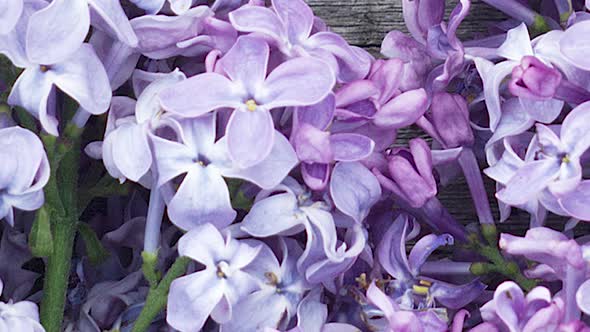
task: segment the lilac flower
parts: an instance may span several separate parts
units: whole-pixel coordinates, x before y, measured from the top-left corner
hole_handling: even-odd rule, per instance
[[[30,212],[39,208],[44,204],[43,188],[49,180],[50,172],[49,163],[40,139],[31,131],[18,127],[0,128],[0,159],[4,161],[0,167],[0,218],[4,218],[10,225],[14,225],[14,214],[13,207]]]
[[[227,74],[229,78],[217,73],[206,73],[192,77],[183,82],[163,91],[160,95],[163,108],[173,113],[186,117],[195,117],[222,107],[228,107],[234,109],[226,128],[228,148],[232,159],[241,167],[250,167],[258,163],[268,156],[273,146],[276,137],[272,118],[269,111],[278,107],[311,105],[319,102],[325,98],[331,90],[334,83],[333,73],[321,61],[310,58],[300,58],[287,61],[277,67],[267,76],[268,61],[270,51],[267,43],[257,38],[245,36],[240,38],[228,53],[217,63]],[[249,66],[244,68],[243,64],[248,62]]]
[[[127,97],[113,97],[107,123],[104,142],[102,146],[102,157],[107,171],[114,177],[123,182],[126,178],[137,182],[149,171],[152,165],[152,152],[149,145],[148,136],[153,130],[171,121],[169,114],[162,114],[157,96],[160,91],[186,78],[183,73],[177,71],[167,74],[154,74],[137,71],[135,77],[143,77],[145,81],[150,82],[143,90],[135,92],[138,96],[137,102]]]
[[[494,293],[494,298],[480,309],[484,323],[472,330],[473,332],[486,331],[512,331],[516,332],[523,331],[536,331],[541,330],[553,332],[561,331],[565,331],[566,322],[563,321],[563,302],[557,297],[553,299],[550,292],[547,288],[539,286],[530,291],[526,296],[516,283],[508,281],[499,285]]]
[[[331,164],[337,161],[355,162],[367,158],[373,151],[375,143],[369,138],[361,134],[345,133],[332,134],[327,130],[333,120],[334,108],[334,95],[329,95],[326,99],[318,104],[306,107],[295,108],[293,131],[291,139],[299,159],[302,163],[302,175],[307,186],[315,190],[322,190],[327,185],[331,171]]]
[[[53,135],[58,136],[58,124],[55,101],[55,85],[74,99],[85,109],[92,114],[101,114],[107,110],[111,96],[109,80],[102,64],[91,46],[83,42],[89,29],[90,17],[87,7],[86,1],[77,1],[74,6],[63,0],[57,0],[45,7],[45,2],[41,1],[27,2],[16,29],[8,35],[0,40],[0,48],[13,62],[17,66],[26,68],[16,82],[8,99],[9,104],[21,106],[39,119],[44,130]],[[64,22],[59,29],[52,28],[55,21]],[[27,30],[26,35],[17,31]]]
[[[308,294],[299,304],[297,308],[297,326],[285,332],[304,332],[308,331],[331,332],[361,332],[357,327],[348,324],[340,323],[326,323],[328,312],[327,306],[320,302],[321,293],[315,289],[308,293]],[[267,328],[264,332],[280,332],[278,330]]]
[[[308,239],[305,251],[298,261],[298,267],[309,281],[314,278],[314,273],[319,273],[316,278],[325,279],[333,278],[337,274],[351,265],[364,246],[364,235],[356,236],[352,249],[345,242],[338,245],[338,241],[334,218],[330,212],[329,205],[325,202],[312,200],[312,194],[291,178],[287,178],[281,185],[268,192],[261,192],[258,196],[256,202],[241,224],[241,229],[251,235],[258,237],[267,237],[275,235],[292,235],[297,234],[305,230],[308,235]],[[320,265],[325,264],[334,265],[332,270],[310,270],[308,275],[305,270],[315,264]],[[267,196],[271,193],[276,193],[275,195]],[[327,271],[327,276],[323,273]]]
[[[333,70],[337,75],[339,82],[349,82],[364,78],[368,73],[370,69],[372,58],[367,52],[359,48],[351,46],[340,36],[331,32],[324,31],[311,34],[314,22],[314,16],[310,7],[302,0],[272,0],[272,9],[258,6],[244,6],[230,13],[229,18],[231,23],[238,31],[261,34],[270,39],[287,58],[302,57],[314,57],[324,60]]]
[[[383,236],[378,246],[376,253],[378,261],[385,271],[394,278],[388,287],[393,290],[393,300],[406,310],[430,308],[437,302],[449,308],[458,309],[469,303],[481,294],[485,286],[477,280],[458,286],[444,282],[420,276],[420,269],[432,252],[441,246],[454,244],[454,238],[448,234],[438,235],[430,234],[417,241],[408,256],[405,251],[406,237],[409,231],[410,223],[406,215],[400,215]]]
[[[297,163],[296,155],[286,138],[277,132],[270,154],[258,164],[247,168],[238,167],[230,158],[228,151],[229,140],[226,136],[216,142],[216,117],[214,113],[192,119],[181,120],[180,127],[171,127],[179,141],[173,141],[151,134],[157,177],[157,188],[185,173],[186,175],[176,193],[168,203],[168,213],[171,220],[178,226],[186,230],[190,230],[197,225],[210,222],[220,228],[227,227],[237,215],[231,206],[229,192],[222,177],[240,178],[251,182],[265,189],[273,188],[280,183]]]
[[[13,30],[17,23],[22,13],[24,5],[24,0],[17,0],[13,1],[3,1],[0,5],[0,35],[6,34]]]
[[[179,240],[178,252],[182,256],[186,256],[205,266],[202,270],[177,279],[171,284],[167,308],[167,322],[176,329],[183,332],[200,330],[209,316],[217,322],[223,324],[231,319],[233,309],[240,299],[257,289],[257,283],[253,273],[262,275],[265,271],[256,263],[256,259],[263,247],[261,243],[256,241],[248,243],[237,241],[229,237],[225,240],[216,228],[210,224],[205,224],[190,231]],[[252,271],[247,270],[251,265]]]
[[[0,302],[0,330],[5,331],[22,331],[43,332],[45,331],[39,322],[39,317],[37,305],[35,303],[27,301],[15,302],[10,301],[7,303]],[[0,294],[2,293],[3,287],[2,281],[0,279]]]
[[[154,15],[144,15],[131,20],[131,24],[138,38],[138,50],[143,54],[154,59],[163,59],[178,55],[189,56],[203,55],[213,49],[219,49],[225,52],[230,49],[237,39],[237,32],[230,24],[222,20],[215,18],[213,10],[207,6],[199,6],[186,11],[178,16]],[[163,34],[170,37],[162,39]]]
[[[259,269],[264,271],[265,280],[259,280],[259,289],[238,302],[232,314],[232,319],[221,326],[221,331],[241,332],[259,331],[265,328],[284,328],[295,314],[296,309],[302,304],[301,299],[310,286],[296,267],[297,258],[302,255],[302,250],[297,242],[292,239],[285,238],[280,240],[280,245],[282,252],[282,260],[280,264],[268,246],[263,246],[257,262]],[[266,309],[260,312],[260,308]]]
[[[540,264],[526,273],[532,277],[541,277],[549,279],[560,279],[563,283],[562,292],[563,308],[563,322],[568,324],[571,320],[579,318],[579,310],[576,305],[576,293],[588,276],[586,257],[582,254],[588,249],[579,245],[575,240],[567,238],[564,234],[544,227],[539,227],[528,230],[524,238],[519,237],[508,234],[502,234],[499,243],[500,248],[511,255],[521,255]]]
[[[365,130],[369,136],[378,142],[378,147],[387,147],[393,139],[381,143],[379,139],[382,133],[390,132],[395,134],[395,130],[411,125],[422,116],[428,107],[428,98],[424,89],[414,89],[403,92],[399,89],[403,78],[402,74],[404,70],[402,61],[396,60],[377,61],[373,64],[371,72],[367,79],[355,81],[345,85],[336,93],[336,117],[346,122],[355,122],[369,127]],[[377,127],[375,133],[371,132],[373,127]],[[390,134],[385,136],[389,138]]]
[[[512,205],[523,204],[546,189],[553,194],[565,193],[574,189],[581,182],[582,172],[580,164],[580,158],[590,145],[587,126],[588,122],[586,118],[589,114],[588,109],[590,103],[585,103],[573,110],[566,118],[561,127],[559,136],[550,128],[541,124],[537,124],[537,137],[527,154],[529,158],[525,159],[525,164],[521,166],[506,184],[505,188],[497,193],[497,198],[506,203]]]

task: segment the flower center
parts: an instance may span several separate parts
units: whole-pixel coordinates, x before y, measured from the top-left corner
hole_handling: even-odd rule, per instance
[[[230,272],[229,264],[226,262],[225,261],[221,261],[221,262],[217,264],[217,271],[216,273],[219,278],[226,278],[229,276]]]
[[[40,68],[41,72],[45,73],[46,72],[50,70],[51,68],[50,66],[46,65],[40,65]]]
[[[432,284],[431,282],[424,280],[419,280],[418,284],[413,285],[412,289],[414,293],[415,294],[419,295],[424,296],[428,294],[429,288]]]
[[[258,106],[255,100],[251,99],[250,99],[245,102],[248,110],[252,112],[256,111],[256,110]]]

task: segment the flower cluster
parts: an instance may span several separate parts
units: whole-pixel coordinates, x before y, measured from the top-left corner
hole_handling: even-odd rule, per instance
[[[470,12],[470,0],[459,0],[445,18],[445,0],[403,0],[404,19],[410,35],[395,30],[384,36],[380,56],[352,45],[328,27],[303,0],[0,0],[0,218],[7,222],[0,225],[0,331],[28,332],[173,331],[270,332],[443,331],[590,331],[590,244],[583,221],[590,221],[590,39],[590,22],[585,4],[578,0],[545,1],[538,8],[517,0],[483,0],[511,17],[490,34],[469,41],[458,37],[458,28]],[[466,180],[477,222],[462,225],[444,205],[438,192],[461,179]],[[526,235],[498,224],[510,219],[512,208],[530,213]],[[549,214],[565,217],[561,231],[545,226]],[[426,135],[405,140],[396,137],[413,125]],[[484,177],[495,182],[495,200],[484,184]],[[491,208],[498,203],[499,217]]]

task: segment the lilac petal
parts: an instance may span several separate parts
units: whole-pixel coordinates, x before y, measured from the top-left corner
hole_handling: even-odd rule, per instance
[[[448,234],[438,235],[430,234],[423,237],[415,244],[410,253],[408,257],[409,265],[413,274],[418,275],[421,267],[426,261],[429,256],[440,246],[453,245],[454,241],[453,237]]]
[[[220,332],[239,332],[262,331],[266,331],[265,328],[277,328],[290,318],[287,312],[289,304],[287,297],[279,293],[273,289],[263,289],[248,296],[243,300],[238,302],[233,312],[231,320],[225,324],[221,325]]]
[[[129,78],[132,74],[140,57],[140,54],[130,47],[118,41],[113,39],[105,33],[98,30],[95,30],[92,35],[89,42],[93,47],[98,57],[102,62],[110,82],[112,90],[115,90],[122,86]]]
[[[329,52],[337,58],[339,66],[337,75],[339,82],[350,82],[365,78],[370,70],[372,58],[366,54],[364,50],[358,49],[351,46],[339,35],[331,32],[320,32],[311,36],[305,43],[309,48],[317,48]]]
[[[167,312],[166,320],[172,327],[181,331],[197,331],[201,329],[210,314],[221,300],[223,296],[223,284],[218,282],[215,271],[205,270],[174,280],[171,285],[168,297]]]
[[[238,31],[245,32],[255,32],[267,35],[276,40],[282,42],[286,36],[283,25],[279,18],[271,9],[259,6],[244,6],[229,13],[229,19],[231,23]]]
[[[217,251],[223,249],[226,245],[225,241],[220,232],[211,224],[206,223],[191,230],[181,237],[178,243],[178,251],[180,255],[188,257],[208,267],[215,266],[218,254]]]
[[[241,36],[234,45],[218,63],[232,81],[242,85],[248,91],[254,91],[263,84],[265,77],[266,79],[268,61],[270,52],[269,45],[262,39],[249,36]]]
[[[8,98],[9,105],[16,105],[24,108],[35,117],[40,120],[42,126],[45,131],[54,136],[58,136],[58,121],[55,115],[55,106],[48,103],[50,96],[55,94],[51,80],[38,68],[28,68],[21,74],[15,83],[11,92]]]
[[[176,177],[191,170],[192,168],[197,166],[194,160],[198,157],[197,151],[194,151],[186,145],[164,139],[151,135],[150,138],[153,145],[153,149],[155,157],[154,160],[156,165],[157,185],[159,187],[172,180]]]
[[[560,166],[555,160],[545,160],[533,161],[520,168],[507,184],[505,188],[496,194],[497,198],[507,204],[514,205],[524,204],[542,191],[549,183],[555,179],[558,174]]]
[[[23,8],[23,4],[24,0],[3,0],[0,4],[0,35],[9,33],[12,29],[13,30],[22,14]]]
[[[272,5],[279,18],[283,23],[287,30],[287,34],[291,42],[299,41],[305,39],[310,35],[312,28],[314,15],[310,7],[302,0],[273,0]]]
[[[576,293],[576,301],[579,308],[586,314],[590,314],[590,280],[588,280],[583,283],[579,288]]]
[[[143,89],[137,100],[135,116],[138,123],[145,123],[157,117],[161,109],[158,96],[159,92],[166,88],[186,79],[185,75],[177,69],[171,73],[161,76]],[[205,128],[204,132],[209,132]],[[202,118],[208,118],[206,115]],[[199,123],[202,121],[194,121]],[[204,127],[207,127],[206,123]]]
[[[51,65],[65,60],[81,46],[89,30],[90,24],[90,16],[88,8],[88,4],[86,0],[76,1],[72,3],[66,0],[55,0],[45,8],[33,14],[30,19],[26,37],[26,42],[27,54],[30,61],[37,64]]]
[[[346,106],[351,106],[351,105],[364,100],[374,98],[378,98],[381,92],[374,82],[367,80],[361,80],[352,82],[341,87],[336,94],[336,107],[341,108],[346,108]]]
[[[563,308],[555,303],[551,303],[551,304],[545,307],[538,310],[528,321],[521,331],[526,332],[530,332],[539,331],[545,329],[549,326],[555,325],[559,321],[563,318]]]
[[[129,123],[121,126],[109,134],[112,140],[112,157],[117,167],[124,176],[132,181],[137,182],[149,171],[152,163],[152,155],[150,147],[148,143],[147,135],[145,127]]]
[[[398,307],[396,303],[389,297],[373,282],[367,290],[366,296],[369,301],[380,309],[384,314],[384,315],[388,320],[394,317],[397,311]]]
[[[377,255],[380,265],[394,278],[401,281],[405,281],[413,279],[413,277],[406,254],[405,246],[406,244],[406,233],[408,229],[408,220],[406,215],[400,215],[388,229],[384,235],[377,248]]]
[[[147,14],[155,14],[159,12],[162,8],[163,7],[166,0],[129,0],[138,7],[146,11]]]
[[[566,118],[563,122],[561,129],[561,140],[569,149],[571,156],[575,158],[582,155],[590,146],[590,135],[588,134],[590,131],[590,102],[586,102],[576,107]]]
[[[318,103],[328,96],[332,89],[335,83],[334,73],[322,61],[307,57],[293,59],[283,63],[272,71],[262,86],[255,93],[254,99],[262,104],[268,110],[278,107],[293,106],[304,106]]]
[[[295,110],[294,121],[294,128],[297,128],[303,124],[306,123],[322,130],[327,129],[333,119],[335,110],[335,97],[333,94],[329,94],[324,100],[314,105],[302,107],[297,107]]]
[[[275,235],[279,235],[297,233],[301,231],[303,227],[298,227],[302,224],[304,216],[297,215],[297,198],[291,193],[285,193],[272,196],[256,203],[243,220],[241,228],[250,235],[257,237],[267,237]]]
[[[367,216],[372,206],[378,201],[381,196],[381,188],[378,181],[372,173],[360,163],[356,162],[340,162],[335,166],[330,183],[330,193],[335,204],[338,209],[359,223],[363,221]]]
[[[101,114],[107,111],[110,103],[112,94],[109,80],[107,75],[101,62],[98,58],[91,45],[87,44],[83,44],[67,61],[53,65],[46,74],[54,83],[59,88],[74,99],[79,102],[80,106],[92,114]]]
[[[526,305],[524,295],[522,291],[518,285],[511,281],[507,281],[498,286],[494,294],[494,300],[496,309],[496,313],[502,321],[511,331],[519,331],[519,325],[520,317],[525,314]]]
[[[328,183],[330,176],[330,164],[314,163],[309,163],[303,162],[301,165],[301,171],[303,179],[306,185],[313,190],[319,191],[324,189]]]
[[[484,88],[484,95],[490,122],[490,129],[494,132],[501,118],[500,86],[505,77],[509,75],[516,64],[510,61],[501,62],[495,65],[486,59],[480,58],[475,58],[474,61],[477,69],[482,79]]]
[[[508,136],[515,136],[524,132],[533,126],[535,120],[529,116],[527,112],[525,112],[520,102],[520,99],[512,98],[503,103],[502,115],[492,137],[488,141],[486,144],[486,150],[492,148],[493,144]]]
[[[297,153],[299,159],[304,162],[313,163],[322,163],[326,164],[331,163],[334,159],[333,151],[330,133],[319,129],[313,126],[303,123],[293,135],[292,141]]]
[[[244,179],[253,183],[264,189],[272,189],[281,183],[289,173],[297,164],[298,160],[294,150],[286,138],[279,132],[275,131],[274,136],[274,144],[271,151],[267,157],[256,165],[248,168],[240,168],[235,166],[231,168],[221,170],[222,174],[227,177],[234,177]],[[223,137],[217,144],[224,145],[227,150],[227,142]]]
[[[187,174],[179,189],[170,202],[168,206],[168,213],[171,221],[181,228],[187,230],[191,229],[198,225],[210,223],[220,228],[222,228],[232,223],[237,213],[232,209],[229,192],[226,184],[218,170],[212,167],[204,167],[196,165]]]
[[[517,27],[508,31],[506,39],[504,43],[498,48],[497,53],[498,55],[510,60],[516,61],[520,61],[524,56],[530,56],[534,55],[527,27],[525,23],[522,23]]]
[[[570,216],[583,220],[590,221],[590,209],[588,209],[590,202],[590,181],[582,181],[574,190],[565,194],[561,195],[558,201],[560,205]]]
[[[590,60],[587,56],[587,49],[590,45],[587,39],[590,35],[590,21],[581,21],[568,28],[560,39],[559,45],[561,52],[565,58],[575,66],[585,70],[590,70]]]
[[[429,200],[436,195],[437,191],[436,186],[432,186],[431,180],[434,180],[431,174],[428,178],[428,181],[417,173],[414,167],[406,158],[399,156],[395,156],[390,158],[389,164],[390,172],[392,178],[402,191],[403,198],[413,207],[418,208],[422,207]]]
[[[138,39],[119,1],[115,0],[88,0],[89,5],[93,10],[92,14],[96,14],[99,16],[92,15],[93,20],[98,20],[112,31],[120,41],[133,48],[137,47],[138,43]]]
[[[418,120],[424,113],[428,107],[428,98],[425,89],[418,89],[416,90],[411,90],[403,93],[384,105],[380,111],[375,115],[374,123],[379,126],[384,127],[401,128],[412,124]]]
[[[327,318],[328,314],[327,306],[320,302],[321,296],[321,291],[317,288],[311,291],[299,304],[297,308],[298,323],[297,327],[303,331],[321,331]]]
[[[334,159],[338,161],[358,161],[367,158],[372,153],[375,146],[374,141],[364,135],[356,134],[335,134],[330,137],[330,141],[334,155]]]
[[[274,145],[275,135],[274,125],[272,117],[268,111],[261,109],[253,111],[239,109],[233,112],[226,129],[227,135],[227,146],[231,159],[241,168],[249,168],[259,163],[268,157]]]
[[[380,92],[379,103],[384,104],[392,98],[398,91],[399,86],[403,78],[404,62],[399,59],[390,59],[392,60],[383,61],[383,63],[376,72],[373,72],[370,76],[370,80],[375,83],[375,85],[379,87]]]
[[[469,304],[481,295],[486,286],[477,280],[461,285],[455,285],[438,281],[433,282],[433,284],[430,289],[431,296],[444,306],[453,309],[459,309]]]
[[[521,104],[524,110],[535,120],[539,122],[546,123],[550,123],[554,121],[560,114],[562,110],[565,103],[562,100],[552,99],[544,101],[540,101],[523,98],[519,98]]]
[[[181,15],[185,13],[189,10],[191,6],[193,1],[191,0],[167,0],[170,4],[171,10],[177,15]]]
[[[216,73],[205,73],[190,78],[174,85],[164,90],[160,94],[160,101],[161,105],[165,110],[179,115],[185,117],[196,117],[219,108],[225,107],[238,108],[243,105],[241,98],[234,85],[231,81],[223,76]]]
[[[337,260],[336,254],[337,236],[336,229],[332,214],[327,211],[313,207],[300,207],[301,211],[306,215],[310,225],[306,225],[306,231],[309,239],[304,252],[300,258],[298,264],[299,271],[306,270],[321,257],[321,259],[326,258]]]

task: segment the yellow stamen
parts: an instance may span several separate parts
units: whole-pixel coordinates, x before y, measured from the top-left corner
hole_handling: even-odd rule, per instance
[[[419,283],[421,285],[426,286],[428,287],[432,285],[432,283],[426,280],[420,280]]]
[[[45,72],[49,71],[50,67],[46,65],[40,65],[40,68],[41,72],[45,73]]]
[[[413,292],[418,295],[427,295],[428,293],[429,288],[425,286],[413,285]]]
[[[562,158],[562,162],[565,163],[569,163],[571,161],[568,155],[566,155]]]
[[[246,105],[248,110],[252,112],[256,110],[258,106],[256,102],[252,99],[250,99],[245,103]]]
[[[364,289],[368,289],[369,283],[368,285],[367,277],[365,273],[362,273],[359,277],[355,278],[355,281],[358,283],[359,287]]]

